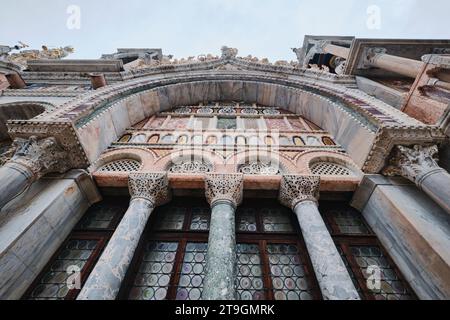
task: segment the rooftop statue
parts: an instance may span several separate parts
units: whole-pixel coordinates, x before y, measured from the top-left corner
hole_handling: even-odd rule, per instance
[[[19,45],[12,47],[4,46],[0,46],[0,60],[11,62],[19,65],[24,68],[27,66],[27,62],[31,60],[46,59],[61,59],[66,57],[70,54],[74,52],[74,48],[70,46],[61,47],[57,48],[49,48],[43,44],[42,50],[23,50],[17,53],[10,53],[14,50],[19,50],[29,46],[20,42]]]

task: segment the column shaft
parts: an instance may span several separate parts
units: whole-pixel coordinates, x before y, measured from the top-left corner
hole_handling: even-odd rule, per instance
[[[419,74],[423,66],[423,62],[411,59],[385,54],[378,54],[372,59],[368,63],[374,67],[394,72],[404,76],[412,78],[416,78]]]
[[[311,201],[305,201],[296,205],[294,210],[297,216],[310,258],[324,299],[327,300],[360,300],[359,295],[354,285],[346,267],[336,247],[318,210],[316,202]]]
[[[419,187],[431,198],[448,213],[450,214],[450,175],[444,169],[433,172],[423,177],[419,183]]]
[[[117,296],[123,281],[147,222],[154,207],[151,201],[141,198],[136,198],[131,201],[128,209],[105,249],[94,269],[91,273],[78,297],[78,300],[114,300]]]
[[[236,299],[235,279],[236,275],[236,253],[235,249],[236,245],[235,232],[235,208],[231,202],[227,201],[218,201],[212,205],[211,221],[208,244],[206,272],[204,280],[204,286],[202,298],[205,300],[232,300]]]
[[[342,58],[347,59],[350,53],[350,49],[345,47],[335,45],[331,44],[325,44],[323,49],[324,51],[325,52]]]
[[[25,167],[18,164],[6,164],[0,168],[0,181],[2,182],[0,185],[0,210],[9,202],[26,189],[28,185],[32,182],[33,174]]]

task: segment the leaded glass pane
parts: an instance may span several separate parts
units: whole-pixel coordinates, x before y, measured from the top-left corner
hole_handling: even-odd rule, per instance
[[[367,284],[371,284],[372,288],[368,288],[377,300],[408,300],[414,298],[404,285],[396,271],[378,246],[351,246],[350,249],[353,256],[358,266],[361,270],[364,278]],[[377,273],[375,270],[380,270],[381,283],[378,289],[376,283],[372,281]]]
[[[155,230],[182,230],[185,217],[187,210],[185,207],[181,207],[171,206],[163,211],[159,216],[158,214],[158,219],[155,224]]]
[[[265,291],[263,279],[261,259],[258,245],[254,244],[237,244],[236,248],[237,268],[237,273],[236,286],[238,294],[238,298],[241,300],[265,300]]]
[[[31,293],[29,298],[33,300],[63,300],[67,295],[70,289],[67,282],[68,278],[71,274],[70,269],[82,271],[87,262],[92,255],[98,243],[98,240],[70,240],[62,250],[47,272],[43,275],[38,284]]]
[[[301,258],[302,254],[296,244],[268,244],[267,249],[269,260],[271,276],[275,300],[313,300],[313,293],[309,278],[306,272],[305,266]]]
[[[238,208],[237,219],[237,227],[238,231],[249,232],[256,232],[257,230],[256,217],[256,210],[252,208],[248,208],[242,207],[243,208]]]
[[[209,230],[210,214],[210,208],[206,207],[194,207],[192,210],[192,218],[190,226],[190,230],[201,231],[205,231]]]
[[[142,261],[129,294],[129,300],[164,300],[167,296],[170,280],[174,271],[174,263],[178,246],[178,242],[159,242],[153,241],[146,244]]]
[[[306,273],[304,264],[300,257],[300,253],[298,247],[294,244],[269,244],[267,247],[267,252],[269,257],[270,269],[275,300],[313,300],[313,293],[309,278]]]
[[[359,213],[354,210],[350,209],[335,209],[331,210],[327,210],[326,214],[328,218],[333,220],[340,234],[362,235],[366,235],[371,234],[370,230],[366,226],[360,213]]]
[[[81,220],[76,229],[88,230],[97,229],[109,229],[113,227],[113,223],[118,219],[118,216],[123,214],[126,210],[126,206],[128,203],[124,201],[124,205],[103,202],[94,206],[90,208],[86,215]]]
[[[206,261],[207,243],[195,243],[191,242],[186,244],[186,248],[184,256],[182,268],[178,286],[176,300],[200,300],[203,287],[203,282],[205,271]]]
[[[291,220],[289,215],[290,213],[285,210],[281,208],[265,208],[260,211],[262,217],[263,223],[263,227],[265,232],[292,232],[294,231]]]

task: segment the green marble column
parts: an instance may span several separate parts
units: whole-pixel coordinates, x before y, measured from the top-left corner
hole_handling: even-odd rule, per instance
[[[235,213],[236,207],[242,202],[243,182],[243,176],[240,174],[211,174],[206,176],[205,181],[206,196],[211,206],[212,211],[208,244],[206,269],[204,281],[202,299],[205,300],[235,300],[237,295],[235,284],[236,278],[236,246],[235,223]]]

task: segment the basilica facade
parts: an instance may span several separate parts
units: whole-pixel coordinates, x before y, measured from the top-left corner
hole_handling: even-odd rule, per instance
[[[391,40],[347,37],[306,36],[302,47],[293,49],[293,61],[275,61],[251,56],[241,57],[237,48],[221,47],[221,55],[206,54],[177,60],[160,49],[121,49],[93,60],[75,60],[65,57],[73,51],[71,47],[33,51],[1,46],[0,71],[0,299],[64,300],[371,300],[450,299],[450,285],[450,40]]]

